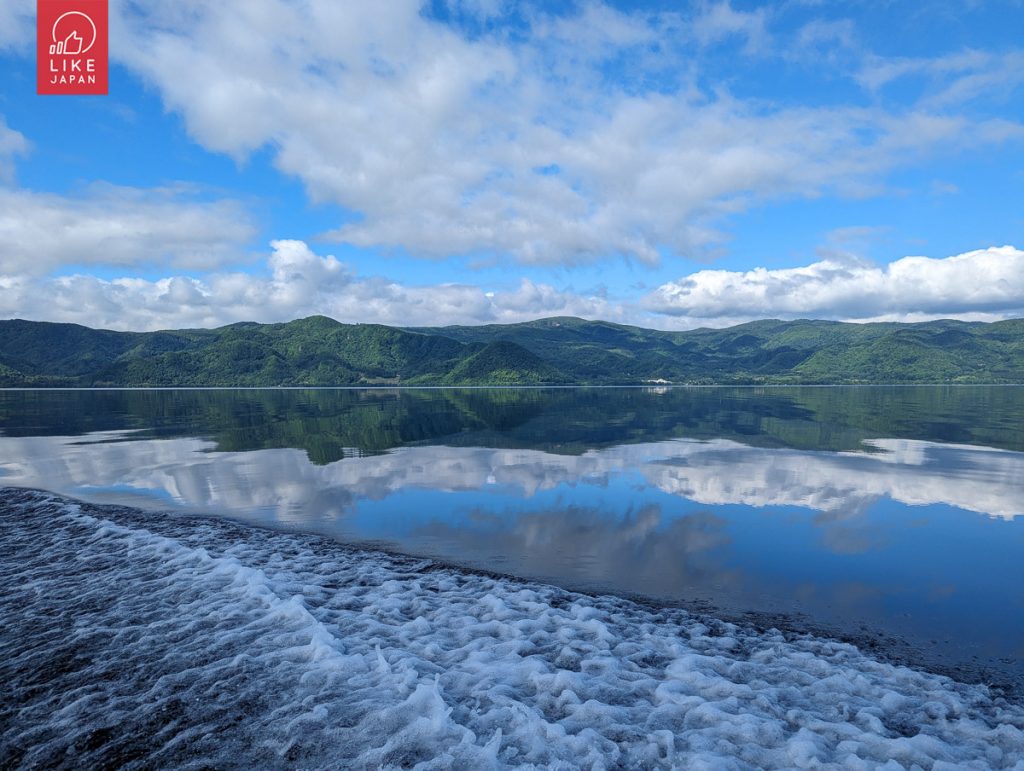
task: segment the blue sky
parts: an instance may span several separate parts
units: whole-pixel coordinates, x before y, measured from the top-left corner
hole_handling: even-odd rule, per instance
[[[321,312],[342,320],[414,325],[505,322],[572,314],[663,328],[719,326],[759,317],[917,320],[944,317],[986,320],[1024,315],[1023,197],[1024,173],[1024,9],[1019,2],[732,2],[510,3],[499,0],[367,3],[343,2],[111,0],[109,97],[35,96],[34,1],[11,0],[0,11],[0,315],[128,329],[215,325],[241,320],[280,321]]]

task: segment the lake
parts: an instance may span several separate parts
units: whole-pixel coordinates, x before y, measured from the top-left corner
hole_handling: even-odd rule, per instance
[[[607,593],[710,612],[723,618],[823,632],[968,680],[1020,685],[1024,658],[1024,389],[1012,387],[598,388],[570,389],[8,391],[0,394],[0,483],[50,490],[74,498],[161,511],[211,514],[270,528],[297,531],[595,593]]]
[[[670,388],[4,391],[0,399],[0,767],[498,768],[875,767],[894,760],[907,767],[1019,768],[1024,757],[1024,388]]]

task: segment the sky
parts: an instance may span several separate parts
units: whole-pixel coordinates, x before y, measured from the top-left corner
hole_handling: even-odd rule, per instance
[[[1024,316],[1024,4],[1019,0],[900,0],[752,2],[416,0],[110,0],[110,87],[108,96],[36,96],[34,0],[0,2],[0,316],[133,330],[215,326],[238,321],[279,322],[321,313],[342,321],[415,326],[517,322],[563,314],[664,329],[724,326],[758,318],[824,318],[850,321],[989,320]]]

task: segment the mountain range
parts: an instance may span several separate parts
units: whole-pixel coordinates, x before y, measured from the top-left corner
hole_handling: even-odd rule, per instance
[[[762,320],[722,329],[664,331],[568,317],[547,318],[520,324],[403,328],[371,324],[343,324],[320,315],[279,324],[238,323],[218,328],[130,332],[93,329],[79,325],[17,320],[0,321],[0,387],[310,386],[391,385],[524,385],[970,383],[1024,383],[1024,318],[988,323],[945,320],[906,324],[885,322],[860,324],[815,320]]]

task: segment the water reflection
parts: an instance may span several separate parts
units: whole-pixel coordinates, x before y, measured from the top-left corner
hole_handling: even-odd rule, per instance
[[[706,602],[734,612],[796,612],[837,627],[898,633],[947,660],[996,662],[1005,671],[1020,671],[1024,636],[1024,393],[1019,389],[910,389],[743,389],[451,391],[29,392],[0,394],[0,483],[49,489],[98,501],[222,514],[264,525],[314,531],[349,542],[382,543],[406,551],[567,585],[686,603]]]
[[[216,443],[201,439],[133,439],[131,434],[104,432],[85,437],[0,437],[0,467],[6,483],[65,491],[119,486],[193,509],[229,510],[243,517],[258,509],[284,523],[323,518],[322,502],[329,497],[339,517],[362,500],[380,500],[406,490],[514,495],[525,500],[560,486],[602,488],[628,502],[654,490],[710,506],[739,505],[756,508],[789,505],[824,513],[816,519],[823,525],[855,519],[882,498],[912,506],[943,504],[987,516],[1011,519],[1024,513],[1024,454],[983,448],[906,440],[873,440],[871,453],[831,453],[749,447],[727,439],[702,442],[683,440],[620,446],[570,456],[531,450],[436,446],[399,448],[392,452],[316,465],[297,449],[215,453]],[[629,490],[621,490],[623,474],[635,477]]]
[[[1015,387],[832,387],[759,388],[403,390],[389,389],[329,390],[0,391],[0,433],[9,436],[68,436],[115,430],[136,430],[146,437],[199,436],[211,438],[222,451],[282,448],[304,449],[314,463],[327,463],[354,455],[378,453],[415,443],[529,448],[570,455],[599,447],[683,437],[698,439],[732,439],[748,445],[816,450],[863,451],[865,441],[885,437],[976,445],[1024,452],[1024,389]]]
[[[724,565],[723,554],[734,538],[728,531],[728,521],[710,511],[694,511],[683,517],[667,516],[661,504],[652,502],[614,517],[596,507],[570,505],[563,508],[520,511],[503,517],[483,507],[468,511],[466,518],[479,524],[471,528],[436,517],[415,528],[416,537],[447,544],[458,544],[461,554],[489,555],[481,564],[513,566],[518,574],[620,593],[678,599],[680,587],[688,587],[691,594],[715,592],[719,597],[729,587],[735,594],[743,584],[740,570]]]

